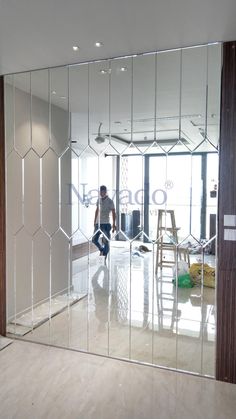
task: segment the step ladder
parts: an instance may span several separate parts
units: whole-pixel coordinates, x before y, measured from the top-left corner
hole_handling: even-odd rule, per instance
[[[170,267],[175,265],[178,259],[186,261],[190,267],[189,252],[187,248],[177,246],[178,244],[178,232],[181,228],[176,227],[176,224],[174,210],[158,210],[157,236],[157,239],[156,266],[155,272],[157,273],[158,267],[162,268],[165,267]],[[165,233],[170,237],[170,241],[164,241],[166,240]]]

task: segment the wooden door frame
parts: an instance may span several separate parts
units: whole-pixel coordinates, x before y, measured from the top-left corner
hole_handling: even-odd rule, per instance
[[[6,202],[5,195],[5,139],[4,116],[4,77],[0,75],[0,335],[5,336],[6,334],[6,211],[5,206]]]
[[[219,167],[219,190],[218,213],[218,260],[217,301],[217,326],[216,349],[216,377],[218,380],[236,383],[236,221],[236,116],[236,41],[223,43],[223,47],[221,95],[220,142]]]

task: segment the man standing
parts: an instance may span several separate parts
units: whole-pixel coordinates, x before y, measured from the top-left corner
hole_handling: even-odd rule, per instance
[[[106,259],[109,249],[110,231],[114,232],[116,229],[115,221],[116,217],[115,209],[113,200],[109,198],[107,194],[107,188],[103,184],[100,188],[100,197],[97,202],[97,205],[95,213],[94,223],[95,231],[94,229],[95,234],[92,241],[97,247],[100,251],[100,255],[105,256],[105,260]],[[103,247],[99,242],[99,238],[102,233],[104,233],[103,240]],[[112,225],[111,227],[110,220],[110,212],[112,215]]]

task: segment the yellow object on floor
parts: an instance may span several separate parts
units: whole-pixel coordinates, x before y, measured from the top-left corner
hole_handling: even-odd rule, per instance
[[[203,285],[207,287],[215,288],[215,268],[210,267],[208,264],[197,263],[193,263],[190,267],[189,272],[190,275],[194,284],[197,285],[201,285],[202,277],[203,274]]]

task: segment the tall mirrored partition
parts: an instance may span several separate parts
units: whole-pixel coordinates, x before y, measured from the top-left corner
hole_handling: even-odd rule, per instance
[[[5,76],[5,108],[7,203],[7,330],[9,335],[77,350],[211,376],[215,375],[215,305],[217,230],[218,155],[220,101],[221,45],[215,44],[203,46],[61,67]]]
[[[181,79],[181,50],[157,54],[156,63],[156,141],[155,152],[149,156],[149,221],[150,235],[155,244],[155,264],[154,315],[153,354],[154,362],[158,364],[160,359],[164,367],[176,368],[176,334],[175,325],[177,298],[177,291],[172,282],[174,275],[174,269],[177,257],[175,219],[178,210],[179,198],[173,199],[175,189],[181,191],[183,177],[177,181],[176,177],[179,173],[179,164],[171,159],[175,156],[179,157],[182,146],[179,142],[179,128]]]

